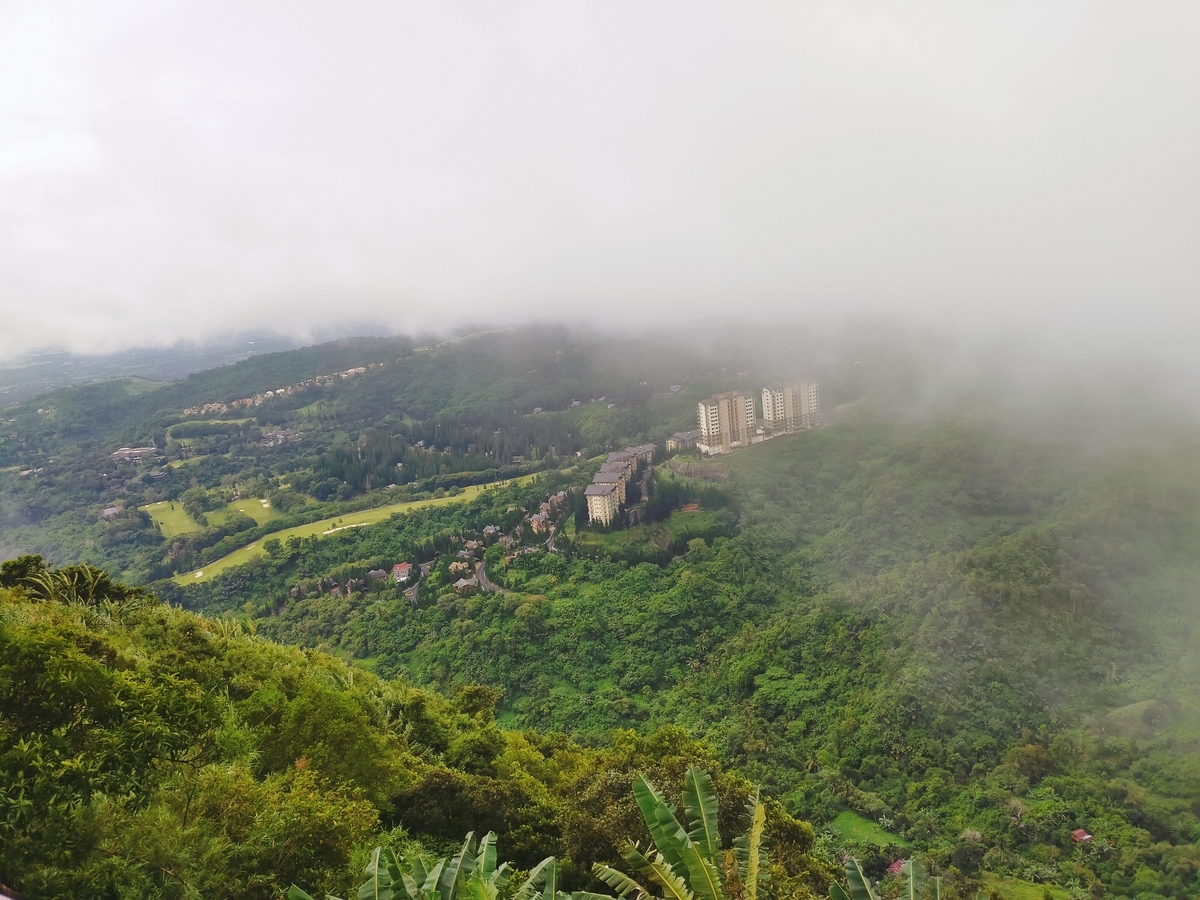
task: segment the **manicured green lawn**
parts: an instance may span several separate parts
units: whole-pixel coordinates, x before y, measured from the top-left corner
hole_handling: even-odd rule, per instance
[[[320,521],[275,532],[262,540],[277,539],[285,543],[291,537],[323,536],[347,529],[368,526],[389,519],[393,514],[425,508],[465,502],[484,491],[502,484],[512,483],[507,481],[467,487],[458,495],[426,500],[404,502],[329,518]],[[196,571],[176,576],[174,580],[181,584],[203,582],[232,567],[243,564],[262,554],[262,541],[256,541],[233,552]],[[534,474],[514,480],[518,483],[524,483],[534,479]]]
[[[283,514],[270,505],[268,501],[256,498],[251,498],[230,502],[224,509],[208,514],[209,521],[214,524],[221,524],[230,511],[235,511],[241,512],[253,519],[259,525],[281,517]]]
[[[908,846],[908,842],[902,838],[886,831],[877,824],[849,810],[841,812],[829,826],[845,840],[863,843],[872,843],[883,846],[894,844],[900,846]]]
[[[147,512],[158,527],[165,538],[169,539],[185,533],[201,531],[202,527],[184,510],[181,502],[161,501],[160,502],[140,507],[141,511]]]

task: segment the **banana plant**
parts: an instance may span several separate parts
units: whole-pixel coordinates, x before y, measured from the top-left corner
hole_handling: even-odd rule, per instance
[[[452,857],[442,858],[429,867],[418,855],[406,860],[398,857],[390,848],[375,847],[365,871],[369,879],[358,888],[358,900],[496,900],[513,873],[508,863],[497,865],[497,839],[494,832],[489,832],[476,844],[474,833],[469,833],[460,852]],[[514,900],[565,900],[566,895],[559,891],[556,862],[552,856],[538,864],[514,894]],[[312,896],[293,884],[287,893],[289,900],[313,900]],[[326,900],[339,900],[329,895]]]
[[[831,884],[829,890],[831,900],[879,900],[857,860],[852,857],[847,860],[845,865],[846,877],[849,893],[836,883]],[[901,900],[921,900],[927,881],[925,870],[917,859],[905,860],[900,872],[903,882],[901,892]],[[935,879],[935,886],[940,897],[940,879]]]
[[[673,808],[644,776],[638,776],[633,783],[633,794],[650,833],[653,846],[645,852],[635,843],[626,843],[621,855],[631,867],[659,887],[665,900],[731,900],[731,896],[743,900],[757,900],[758,884],[766,877],[767,869],[762,837],[765,824],[765,811],[756,792],[748,803],[749,829],[729,850],[723,849],[718,827],[718,804],[711,777],[703,770],[692,768],[686,772],[683,797],[688,829],[680,823]],[[594,874],[625,900],[638,900],[653,896],[648,889],[623,872],[602,864],[593,866]]]

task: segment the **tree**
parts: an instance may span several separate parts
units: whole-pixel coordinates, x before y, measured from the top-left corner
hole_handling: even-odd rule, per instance
[[[359,887],[358,897],[362,900],[495,900],[513,874],[508,863],[497,865],[497,835],[490,831],[477,845],[473,833],[468,833],[461,851],[454,857],[441,859],[429,867],[418,855],[408,860],[400,858],[389,848],[376,847],[366,868],[368,880]],[[513,900],[567,900],[606,900],[603,896],[581,892],[568,895],[558,890],[558,872],[555,857],[548,857],[535,866],[524,883],[513,893]],[[313,900],[312,896],[293,884],[287,895],[290,900]]]
[[[845,865],[846,877],[850,895],[838,884],[831,884],[829,891],[830,900],[879,900],[857,860],[850,856]],[[900,896],[902,900],[920,900],[925,890],[927,880],[925,870],[916,858],[904,861],[900,874],[903,881]],[[936,895],[940,897],[940,879],[934,879],[934,888]]]
[[[685,830],[672,808],[645,777],[639,775],[634,781],[633,794],[651,835],[654,846],[652,853],[644,854],[637,844],[628,841],[621,854],[625,860],[661,888],[666,900],[756,900],[759,883],[767,877],[768,869],[762,837],[767,815],[757,792],[752,795],[747,806],[749,825],[747,832],[735,841],[733,848],[723,849],[718,827],[718,804],[711,777],[703,770],[693,767],[686,772],[683,796],[689,830]],[[647,889],[619,870],[597,863],[592,871],[623,898],[639,898],[652,896]]]

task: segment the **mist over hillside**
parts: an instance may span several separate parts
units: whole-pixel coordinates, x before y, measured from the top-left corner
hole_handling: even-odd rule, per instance
[[[1200,865],[1200,435],[1169,381],[1124,359],[1081,360],[870,322],[833,331],[728,329],[643,336],[551,325],[480,330],[450,336],[360,337],[262,355],[167,382],[120,378],[64,389],[8,409],[0,430],[0,553],[7,562],[4,624],[30,621],[31,601],[71,633],[73,612],[49,612],[51,603],[88,605],[113,576],[148,589],[156,600],[200,616],[194,627],[245,630],[321,661],[334,657],[383,681],[366,693],[320,701],[363,708],[362,766],[347,769],[327,750],[328,728],[308,722],[315,689],[305,675],[247,698],[265,710],[230,746],[183,732],[240,790],[297,791],[293,771],[361,793],[351,836],[328,864],[248,862],[266,872],[303,871],[332,885],[345,883],[347,841],[395,842],[397,828],[431,849],[471,829],[512,830],[528,860],[538,845],[558,848],[573,886],[592,886],[585,868],[613,845],[559,844],[528,817],[563,817],[567,794],[534,785],[513,765],[560,766],[597,747],[596,766],[635,739],[657,748],[686,738],[691,750],[759,784],[781,815],[813,824],[802,866],[777,870],[784,897],[809,898],[850,852],[883,879],[895,858],[919,854],[955,897],[972,898],[984,885],[1006,897],[1026,890],[1144,898],[1194,896]],[[819,387],[821,419],[729,451],[703,455],[687,433],[697,425],[697,402],[790,381]],[[391,737],[377,705],[413,694],[405,684],[463,700],[479,717],[460,737],[419,737],[431,725],[415,707],[396,712],[405,738]],[[182,829],[168,781],[103,825],[123,880],[150,877],[129,849],[139,802]],[[89,856],[71,857],[75,831],[17,858],[42,860],[47,885],[75,877],[117,883]],[[615,521],[596,520],[587,492],[616,464],[629,480]],[[183,614],[109,603],[111,638]],[[173,870],[192,870],[178,849],[162,851]],[[339,816],[341,794],[312,794]]]

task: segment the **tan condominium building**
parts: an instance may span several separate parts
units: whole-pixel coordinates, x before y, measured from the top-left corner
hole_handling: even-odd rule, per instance
[[[601,471],[596,474],[593,479],[593,484],[612,485],[616,488],[618,501],[619,505],[624,505],[626,501],[626,493],[625,488],[628,478],[627,474],[619,472],[607,472]]]
[[[588,507],[589,521],[608,526],[616,519],[619,508],[617,485],[609,483],[592,483],[585,488],[585,495]]]
[[[698,428],[700,435],[697,441],[697,448],[704,453],[722,453],[738,447],[749,446],[756,432],[757,421],[753,394],[741,391],[727,391],[712,396],[698,403]]]
[[[814,383],[786,384],[775,383],[762,389],[763,418],[766,429],[773,434],[792,432],[812,428],[820,423],[820,414],[818,385]]]

